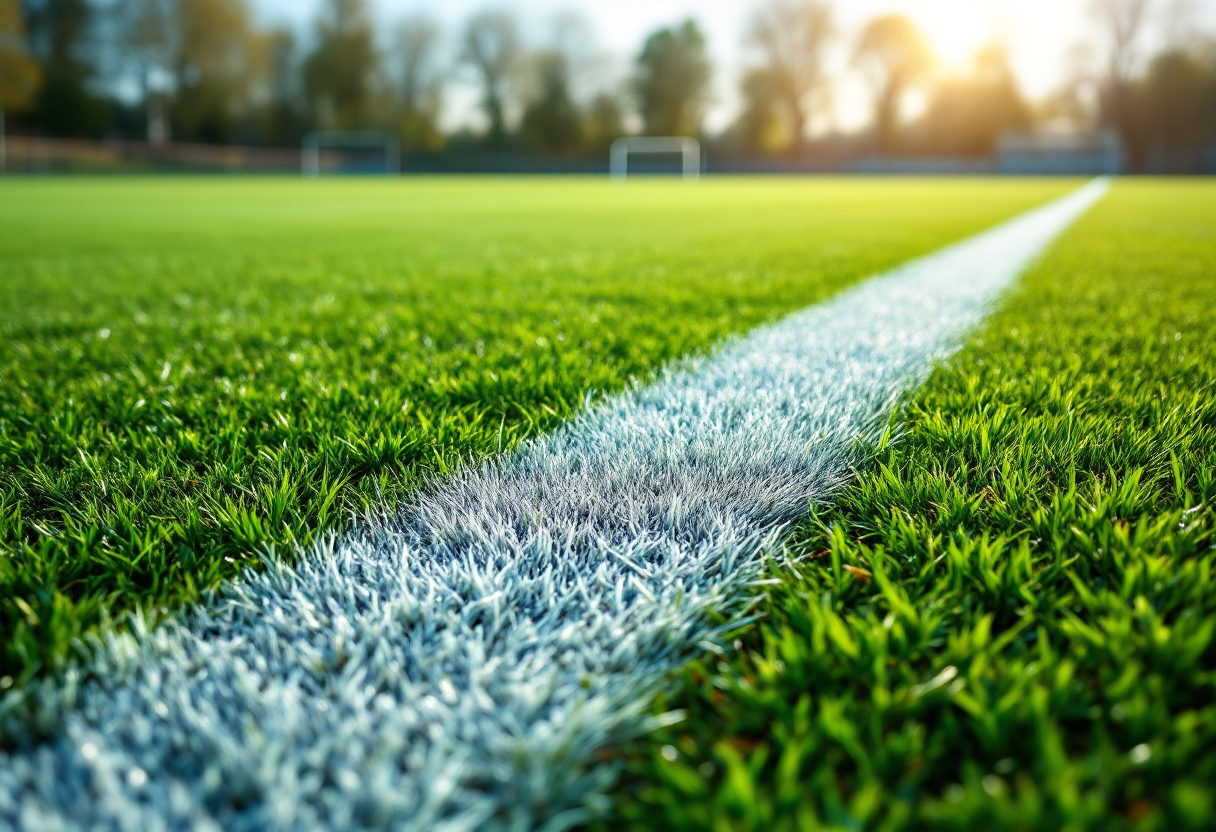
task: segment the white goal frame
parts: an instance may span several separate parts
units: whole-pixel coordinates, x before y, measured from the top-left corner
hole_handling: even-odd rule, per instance
[[[390,175],[400,174],[401,168],[400,142],[395,134],[385,131],[330,131],[313,131],[304,137],[301,153],[301,164],[302,174],[307,177],[316,177],[322,174],[322,151],[328,148],[339,150],[383,147],[385,168],[385,174]]]
[[[695,138],[680,136],[669,136],[667,137],[622,137],[613,142],[610,149],[610,176],[616,180],[625,180],[628,175],[628,162],[630,154],[662,154],[679,153],[682,158],[682,176],[685,181],[696,181],[701,175],[701,145]]]

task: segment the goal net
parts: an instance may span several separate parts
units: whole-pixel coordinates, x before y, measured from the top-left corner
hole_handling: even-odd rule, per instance
[[[318,131],[306,135],[303,141],[301,159],[302,171],[305,176],[317,176],[323,173],[336,174],[400,174],[400,146],[398,138],[393,133],[382,131]]]
[[[650,157],[650,163],[645,166],[644,173],[670,172],[670,161],[665,165],[656,165],[657,157],[679,157],[679,172],[686,181],[699,179],[701,168],[701,148],[698,140],[688,137],[668,137],[624,137],[613,142],[610,149],[610,176],[615,179],[625,180],[630,172],[630,157],[640,155]]]

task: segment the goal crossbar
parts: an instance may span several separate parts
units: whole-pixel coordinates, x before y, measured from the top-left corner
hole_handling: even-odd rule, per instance
[[[668,137],[623,137],[613,142],[610,149],[610,174],[613,179],[624,180],[628,175],[629,155],[634,154],[680,154],[682,158],[682,175],[685,180],[692,181],[699,178],[701,166],[701,147],[698,141],[690,137],[672,136]]]
[[[321,173],[323,148],[332,148],[336,150],[350,149],[383,148],[385,172],[389,174],[400,173],[401,164],[399,139],[393,133],[382,131],[313,131],[304,137],[301,157],[302,173],[306,176],[317,176]]]

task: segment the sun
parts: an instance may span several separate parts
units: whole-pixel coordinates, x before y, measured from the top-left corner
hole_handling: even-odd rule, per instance
[[[910,5],[913,18],[922,29],[945,68],[961,66],[983,45],[999,35],[995,30],[988,5],[971,0],[924,0]]]

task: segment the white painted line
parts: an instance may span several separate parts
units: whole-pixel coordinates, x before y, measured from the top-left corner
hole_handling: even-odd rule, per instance
[[[27,829],[424,830],[563,829],[603,807],[616,770],[596,753],[648,727],[643,714],[663,678],[713,635],[705,608],[739,608],[766,557],[811,501],[825,501],[844,483],[859,455],[857,440],[873,440],[899,397],[926,377],[934,360],[949,354],[1029,261],[1105,192],[1099,180],[1056,202],[735,341],[715,356],[598,408],[504,458],[434,485],[393,521],[369,527],[307,554],[294,570],[280,565],[247,575],[213,606],[150,632],[112,639],[96,660],[101,683],[30,687],[52,739],[0,756],[0,826]],[[31,722],[8,713],[6,731],[20,731]]]

